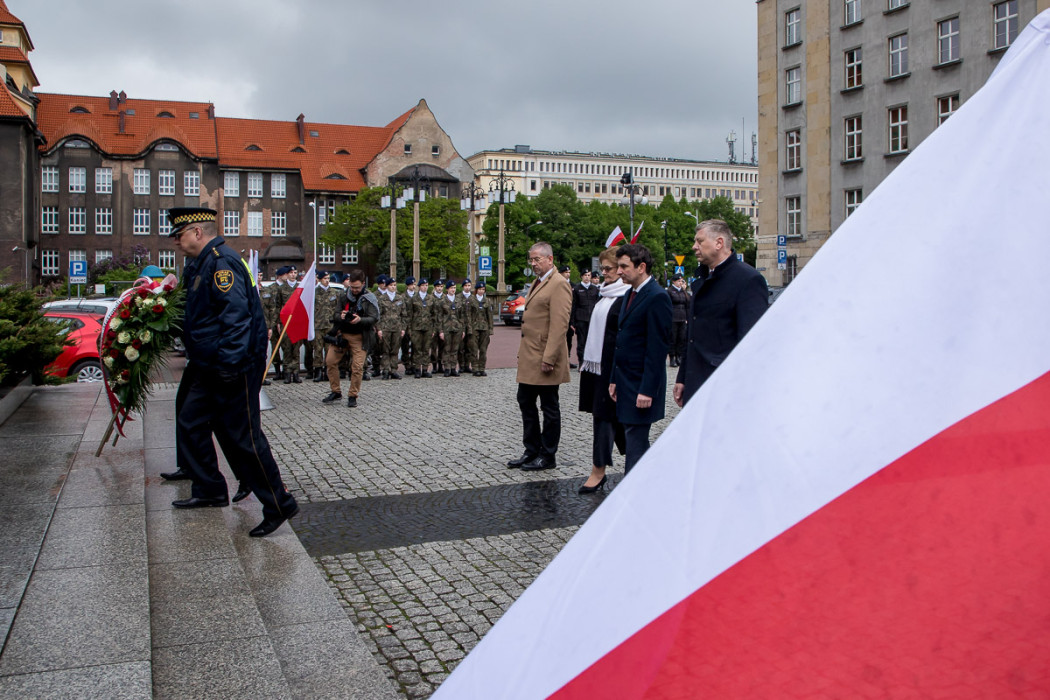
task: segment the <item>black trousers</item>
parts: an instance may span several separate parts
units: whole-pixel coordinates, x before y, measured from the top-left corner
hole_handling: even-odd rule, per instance
[[[577,323],[575,326],[578,364],[582,365],[587,337],[589,328],[589,323]]]
[[[624,424],[624,428],[626,440],[625,474],[629,473],[630,471],[650,447],[649,433],[650,435],[651,424]]]
[[[558,385],[534,385],[519,383],[517,393],[517,398],[523,419],[523,443],[526,455],[548,459],[554,459],[560,439],[560,413]],[[543,423],[541,428],[537,399],[543,414]]]
[[[682,359],[685,355],[688,332],[688,325],[686,321],[676,321],[672,323],[670,349],[670,355],[675,358]]]
[[[259,406],[259,368],[239,375],[231,381],[220,381],[213,372],[194,367],[191,361],[185,368],[176,399],[176,441],[178,465],[188,470],[192,478],[192,496],[200,498],[228,496],[227,484],[219,469],[212,437],[213,432],[237,478],[251,489],[262,505],[264,516],[281,516],[295,507],[295,500],[286,490],[266,438],[261,429]]]

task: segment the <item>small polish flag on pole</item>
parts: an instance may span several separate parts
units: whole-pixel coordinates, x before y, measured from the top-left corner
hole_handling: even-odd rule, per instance
[[[314,339],[314,302],[316,282],[315,262],[297,286],[292,295],[282,308],[280,315],[281,322],[285,327],[287,336],[291,342]]]
[[[627,241],[622,231],[619,226],[616,226],[607,239],[605,243],[605,248],[609,248],[618,244],[625,244]]]
[[[644,219],[640,224],[637,230],[631,239],[631,244],[636,244],[641,231],[644,224]]]
[[[1046,321],[1046,262],[1050,257],[1046,204],[1050,182],[1050,9],[1034,19],[1011,46],[986,84],[908,155],[819,250],[776,303],[728,355],[637,464],[550,564],[437,690],[434,700],[584,698],[1045,697],[1050,687],[1050,327]]]

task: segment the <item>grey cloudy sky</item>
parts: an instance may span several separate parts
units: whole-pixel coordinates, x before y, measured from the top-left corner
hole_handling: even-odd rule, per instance
[[[525,144],[544,149],[616,152],[725,161],[729,131],[738,133],[737,154],[750,157],[750,137],[757,123],[755,5],[749,0],[560,0],[440,2],[357,0],[6,0],[9,9],[25,23],[36,48],[30,57],[44,92],[100,95],[124,89],[130,97],[215,102],[218,116],[293,120],[301,111],[309,121],[372,125],[385,125],[424,97],[464,158],[479,150]]]

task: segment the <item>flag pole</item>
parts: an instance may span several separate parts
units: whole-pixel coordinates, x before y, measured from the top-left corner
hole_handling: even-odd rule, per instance
[[[288,326],[294,315],[295,314],[290,312],[282,328],[279,338],[274,343],[273,350],[266,367],[261,381],[265,381],[266,377],[280,347],[280,343],[285,336]]]

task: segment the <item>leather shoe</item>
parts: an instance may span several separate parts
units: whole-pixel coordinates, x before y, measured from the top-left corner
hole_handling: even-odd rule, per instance
[[[202,498],[194,497],[173,501],[172,504],[175,508],[183,509],[187,509],[209,507],[224,507],[229,505],[229,499],[225,496],[220,497]]]
[[[536,457],[528,454],[528,453],[524,453],[520,458],[506,462],[508,468],[517,468],[521,467],[525,464],[532,462]]]
[[[578,494],[591,494],[601,490],[603,486],[607,483],[608,479],[607,475],[603,475],[603,476],[599,483],[592,487],[589,487],[585,485],[581,485],[578,490]]]
[[[299,511],[299,507],[295,504],[291,511],[286,514],[272,517],[267,517],[256,527],[249,532],[249,536],[254,537],[262,537],[270,534],[277,530],[285,521],[295,516]]]
[[[524,471],[531,471],[552,469],[556,467],[556,463],[554,459],[546,459],[542,457],[536,457],[535,459],[522,465],[521,468]]]
[[[169,481],[188,480],[191,478],[190,474],[185,470],[180,468],[173,472],[161,473],[160,476],[164,479]]]
[[[243,483],[238,485],[238,490],[232,498],[232,502],[235,503],[239,502],[251,495],[251,491],[249,487]]]
[[[340,401],[342,397],[341,393],[334,392],[330,392],[326,397],[322,399],[322,404],[328,404]]]

